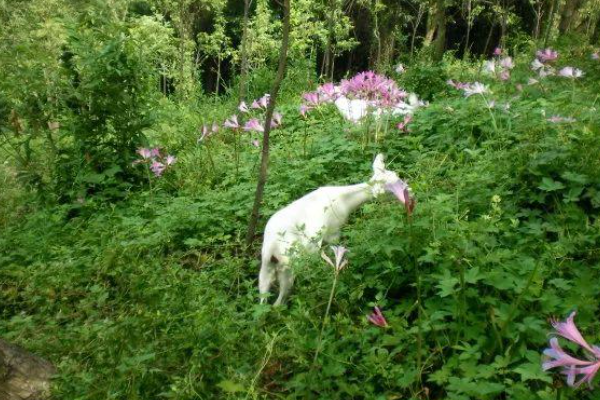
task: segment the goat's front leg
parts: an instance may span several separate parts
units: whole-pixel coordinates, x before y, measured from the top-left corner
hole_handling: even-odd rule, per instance
[[[273,306],[278,306],[282,304],[286,299],[290,292],[293,285],[294,277],[291,269],[287,266],[281,266],[278,270],[278,280],[280,289],[279,296]]]

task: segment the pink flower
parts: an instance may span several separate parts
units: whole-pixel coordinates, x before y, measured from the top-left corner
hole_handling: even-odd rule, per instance
[[[475,82],[471,84],[466,84],[462,89],[464,92],[465,97],[470,97],[470,96],[475,94],[479,94],[483,95],[483,94],[488,92],[489,90],[487,86],[479,82]]]
[[[376,74],[371,71],[365,71],[358,74],[348,80],[341,80],[339,91],[347,97],[369,101],[373,101],[375,106],[391,107],[407,96],[406,92],[399,89],[395,81],[384,76]]]
[[[410,192],[410,188],[407,183],[400,179],[392,184],[388,184],[384,187],[390,192],[393,193],[400,202],[404,204],[408,216],[412,215],[416,202],[412,197]]]
[[[555,61],[558,57],[559,56],[557,51],[552,50],[551,48],[549,48],[542,50],[538,50],[536,53],[537,58],[543,63],[546,63]]]
[[[565,322],[560,322],[553,319],[552,324],[555,329],[557,334],[581,346],[588,354],[589,360],[582,360],[574,357],[565,352],[559,345],[557,337],[550,340],[550,348],[544,350],[545,360],[541,366],[545,370],[560,367],[562,368],[562,373],[567,376],[567,384],[570,386],[578,387],[585,382],[591,387],[591,382],[600,369],[600,349],[596,346],[590,346],[582,336],[574,322],[575,312],[572,312]],[[575,382],[578,375],[582,375],[581,379]]]
[[[282,122],[282,118],[283,118],[282,114],[276,111],[276,112],[273,113],[273,115],[271,123],[272,128],[276,128],[280,126]]]
[[[333,83],[329,82],[331,83],[326,83],[322,85],[317,88],[317,93],[319,93],[324,101],[334,101],[338,95],[338,91],[336,87]]]
[[[368,320],[373,324],[377,326],[385,328],[389,326],[379,307],[376,306],[373,313],[367,316]]]
[[[331,266],[335,269],[336,273],[338,273],[347,265],[348,261],[343,259],[344,255],[349,250],[343,246],[330,246],[334,253],[335,259],[334,263],[323,251],[320,256]]]
[[[176,157],[172,155],[167,155],[167,157],[165,159],[165,163],[168,167],[169,166],[173,165],[176,161]]]
[[[303,98],[306,103],[311,107],[315,107],[319,106],[322,102],[318,93],[316,92],[310,92],[303,94]]]
[[[577,121],[573,118],[569,117],[563,117],[556,115],[555,115],[551,117],[546,120],[553,123],[559,123],[563,122],[570,123]]]
[[[139,148],[137,151],[137,152],[144,160],[149,159],[153,157],[153,153],[151,149],[145,148]]]
[[[262,124],[256,118],[252,118],[254,119],[251,119],[245,124],[243,129],[246,131],[251,131],[264,132],[264,128]]]
[[[584,339],[576,326],[574,322],[574,317],[576,316],[576,312],[574,310],[569,316],[565,322],[560,322],[556,320],[552,320],[552,325],[555,330],[557,334],[579,345],[595,355],[596,357],[600,358],[600,352],[597,352],[597,348],[592,348]]]
[[[500,74],[500,78],[502,81],[506,81],[510,79],[510,72],[507,70],[503,70]]]
[[[299,109],[300,113],[304,119],[305,118],[307,117],[308,110],[309,112],[312,108],[304,104],[302,104]]]
[[[512,58],[510,57],[506,57],[501,60],[500,61],[500,66],[503,68],[508,69],[512,69],[514,68],[514,64]]]
[[[450,79],[451,80],[446,81],[447,84],[453,87],[458,90],[462,90],[468,87],[469,87],[469,85],[468,83],[456,82]]]
[[[256,109],[266,109],[269,103],[270,99],[270,95],[268,94],[264,94],[260,99],[256,100],[254,100],[251,106],[251,108]]]
[[[231,117],[224,122],[223,126],[227,128],[234,129],[239,129],[240,127],[238,120],[237,115],[232,115]]]
[[[597,52],[595,52],[591,54],[591,59],[594,60],[600,60],[600,54]]]
[[[590,365],[594,363],[592,361],[582,360],[576,358],[571,356],[562,349],[559,344],[557,338],[554,337],[550,339],[550,348],[548,348],[542,353],[546,356],[549,357],[543,362],[542,367],[544,371],[554,368],[558,367],[571,366],[577,366]]]
[[[243,100],[238,107],[239,111],[243,113],[245,113],[249,112],[249,109],[247,105]]]
[[[252,139],[251,144],[254,146],[258,148],[259,146],[260,148],[260,144],[258,140],[253,140]]]
[[[410,130],[407,125],[412,121],[413,116],[409,114],[405,116],[403,121],[398,124],[397,127],[400,131],[405,132],[409,132]]]
[[[559,76],[569,78],[579,78],[583,76],[583,71],[579,69],[571,67],[565,67],[559,71],[558,74]]]
[[[493,55],[496,56],[500,56],[502,53],[502,49],[500,47],[496,47],[494,50]]]
[[[158,161],[154,161],[151,165],[150,168],[151,170],[157,177],[161,176],[164,171],[166,167],[164,164]]]

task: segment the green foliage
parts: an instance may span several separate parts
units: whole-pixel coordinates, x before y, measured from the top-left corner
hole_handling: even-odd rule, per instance
[[[600,117],[597,112],[600,64],[588,56],[592,48],[576,45],[567,37],[556,66],[576,65],[587,73],[580,81],[548,76],[541,84],[529,85],[531,54],[523,51],[530,43],[524,35],[508,40],[517,64],[508,83],[482,76],[478,64],[450,61],[409,65],[399,84],[432,103],[416,112],[407,132],[398,132],[393,118],[356,125],[344,121],[332,105],[312,110],[306,119],[298,114],[300,91],[316,86],[316,47],[324,47],[327,31],[318,16],[340,3],[298,1],[294,11],[296,30],[288,74],[277,109],[283,113],[283,127],[272,131],[270,168],[262,220],[318,186],[362,182],[370,177],[373,155],[384,151],[391,168],[408,181],[418,202],[411,219],[396,201],[385,197],[364,206],[343,230],[341,242],[349,248],[347,268],[339,276],[327,324],[322,325],[334,276],[318,255],[299,254],[294,260],[295,290],[287,306],[279,309],[257,304],[258,247],[245,251],[243,239],[252,202],[260,150],[251,145],[249,133],[224,129],[198,143],[200,126],[223,121],[237,111],[236,93],[196,99],[195,56],[237,57],[224,2],[108,2],[72,10],[59,0],[44,5],[39,2],[0,3],[3,28],[0,61],[7,78],[0,81],[0,151],[6,160],[0,167],[0,336],[51,360],[60,370],[52,386],[56,399],[149,399],[260,398],[517,400],[596,399],[597,392],[567,388],[560,373],[541,371],[541,353],[547,345],[550,319],[577,309],[577,323],[590,343],[599,343],[600,253]],[[279,24],[270,3],[262,0],[253,11],[249,98],[262,96],[271,87]],[[157,146],[177,156],[177,162],[159,179],[145,176],[143,167],[132,167],[137,146]],[[447,79],[485,82],[491,92],[466,98],[445,83]],[[335,27],[337,52],[351,47],[349,19]],[[376,304],[381,307],[390,327],[385,329],[368,324],[366,316]],[[195,12],[218,17],[219,29],[191,33],[203,21]],[[59,197],[63,203],[43,204],[33,193]],[[384,17],[387,2],[378,2],[377,15]],[[203,54],[193,54],[197,37]],[[550,120],[553,115],[574,120]],[[150,15],[159,11],[169,18]]]
[[[409,91],[417,93],[419,97],[428,100],[432,100],[437,95],[446,91],[447,87],[446,81],[448,77],[446,72],[442,65],[422,64],[415,64],[408,69],[406,73],[402,75],[402,85]]]

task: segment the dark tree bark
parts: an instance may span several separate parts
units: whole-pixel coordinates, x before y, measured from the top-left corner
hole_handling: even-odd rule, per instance
[[[446,42],[446,6],[444,0],[437,0],[435,13],[433,17],[436,32],[436,36],[433,45],[434,52],[433,53],[433,61],[441,61],[445,50]]]
[[[53,375],[56,374],[56,370],[52,364],[45,360],[1,339],[0,340],[0,399],[5,400],[40,400],[48,398],[50,386],[50,380]]]
[[[261,155],[261,163],[253,207],[249,222],[246,238],[246,244],[249,249],[255,238],[256,227],[258,222],[259,214],[264,192],[264,188],[267,180],[269,153],[269,143],[271,126],[271,122],[280,86],[285,74],[286,69],[290,27],[290,0],[283,0],[284,15],[282,41],[281,45],[277,75],[270,92],[270,99],[266,113]]]
[[[244,101],[246,94],[247,79],[248,73],[248,61],[247,46],[248,36],[249,14],[251,3],[252,0],[244,0],[244,10],[242,26],[241,55],[240,53],[241,60],[240,65],[241,63],[239,94],[239,102]]]
[[[561,17],[559,25],[559,32],[562,34],[570,32],[572,27],[575,26],[575,22],[579,13],[579,9],[583,4],[583,0],[570,0],[566,1],[561,13]]]
[[[552,33],[552,31],[554,23],[555,16],[559,7],[560,1],[561,0],[556,0],[551,3],[551,6],[548,19],[544,40],[544,47],[546,47]]]

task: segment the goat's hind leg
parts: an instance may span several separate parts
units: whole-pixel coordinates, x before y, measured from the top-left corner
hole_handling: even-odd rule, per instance
[[[287,264],[283,264],[278,267],[277,274],[279,285],[279,296],[273,306],[278,306],[282,304],[287,298],[293,286],[294,278],[291,268]]]
[[[260,271],[259,276],[259,283],[260,303],[263,304],[267,301],[267,296],[269,292],[271,286],[275,278],[276,266],[271,263],[270,260],[263,260]]]

